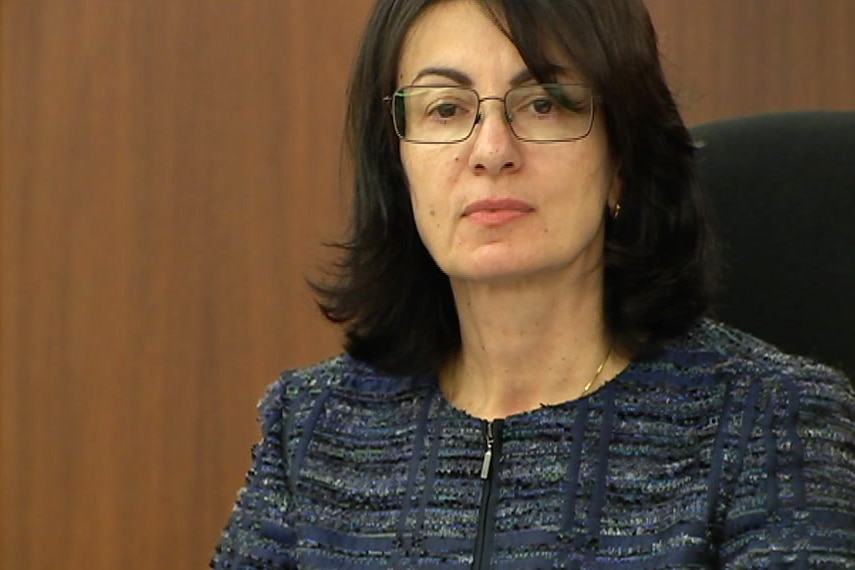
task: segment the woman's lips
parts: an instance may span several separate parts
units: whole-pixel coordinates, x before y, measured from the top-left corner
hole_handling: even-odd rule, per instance
[[[510,222],[526,215],[534,211],[534,207],[529,204],[522,201],[511,199],[490,199],[473,202],[466,207],[463,213],[463,217],[475,223],[488,226],[497,226]]]

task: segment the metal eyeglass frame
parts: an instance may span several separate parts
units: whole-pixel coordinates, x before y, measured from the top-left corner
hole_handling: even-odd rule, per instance
[[[399,87],[392,95],[383,97],[391,115],[394,131],[400,140],[416,144],[456,144],[469,139],[474,132],[477,125],[483,121],[483,115],[481,105],[483,101],[502,101],[505,121],[514,137],[523,142],[541,143],[570,142],[580,140],[586,137],[592,132],[596,114],[596,108],[595,101],[599,99],[595,92],[585,83],[551,83],[539,84],[540,87],[561,86],[579,86],[588,88],[591,108],[587,128],[583,134],[574,137],[553,139],[533,139],[520,136],[513,127],[513,117],[507,112],[507,97],[516,90],[529,86],[515,87],[507,90],[503,97],[495,96],[481,97],[475,89],[470,87],[435,84],[423,85],[408,85]],[[442,88],[459,89],[473,93],[477,101],[475,117],[469,130],[465,136],[447,141],[431,141],[411,139],[401,134],[396,116],[395,101],[402,90],[413,88]]]

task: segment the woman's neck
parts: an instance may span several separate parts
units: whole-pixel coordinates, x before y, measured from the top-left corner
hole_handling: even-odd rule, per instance
[[[626,362],[614,349],[606,332],[603,315],[602,279],[600,272],[569,287],[563,282],[552,287],[527,283],[452,283],[460,321],[462,344],[460,352],[448,362],[440,375],[441,387],[451,403],[473,415],[487,419],[499,418],[534,409],[546,404],[555,404],[581,397],[590,383],[589,391],[622,369]],[[608,362],[597,372],[605,358]]]

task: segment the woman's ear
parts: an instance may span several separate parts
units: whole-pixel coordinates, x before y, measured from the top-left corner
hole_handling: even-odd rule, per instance
[[[616,219],[620,213],[622,197],[622,181],[618,173],[619,169],[615,168],[613,171],[610,185],[608,193],[607,203],[608,211],[612,219]]]

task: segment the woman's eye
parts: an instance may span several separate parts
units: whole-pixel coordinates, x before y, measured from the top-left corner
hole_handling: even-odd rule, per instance
[[[552,111],[554,107],[554,103],[551,99],[545,98],[540,98],[534,100],[530,103],[531,107],[536,113],[541,114],[547,114]]]
[[[453,117],[457,113],[458,109],[458,105],[451,103],[442,103],[434,106],[430,111],[432,114],[436,114],[440,118],[445,119]]]

